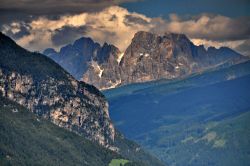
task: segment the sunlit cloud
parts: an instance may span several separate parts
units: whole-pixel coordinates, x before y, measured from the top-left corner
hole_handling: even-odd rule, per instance
[[[235,49],[237,47],[245,42],[245,40],[228,41],[215,41],[203,39],[198,39],[192,38],[191,41],[196,45],[203,45],[207,48],[212,46],[213,47],[219,48],[222,47],[227,47]]]
[[[187,20],[183,20],[176,15],[173,19],[173,15],[170,21],[167,25],[167,29],[173,32],[179,33],[183,33],[188,35],[192,38],[196,38],[212,40],[220,41],[233,40],[240,40],[245,39],[250,37],[250,22],[249,18],[244,18],[234,19],[227,17],[219,15],[214,16],[210,16],[205,14],[203,15],[202,15],[197,18]]]
[[[217,47],[226,46],[233,48],[239,48],[236,50],[240,51],[240,45],[250,38],[250,22],[248,18],[231,18],[219,15],[213,15],[203,14],[184,19],[180,16],[173,14],[169,15],[169,19],[164,19],[160,17],[155,18],[151,18],[141,14],[133,12],[129,12],[127,9],[117,6],[111,6],[100,11],[94,12],[86,12],[78,14],[70,14],[61,16],[56,19],[52,19],[48,17],[39,17],[27,23],[23,22],[13,22],[2,27],[2,31],[7,34],[14,37],[19,44],[31,50],[42,50],[49,47],[58,48],[66,44],[71,43],[78,38],[83,36],[90,37],[97,42],[102,43],[107,42],[115,45],[122,51],[124,51],[130,43],[134,35],[138,31],[148,31],[160,34],[167,32],[180,33],[186,34],[196,45],[204,44],[206,47],[211,46]]]
[[[71,42],[77,38],[77,37],[86,36],[93,38],[96,41],[102,43],[106,42],[111,43],[123,50],[127,47],[131,40],[133,36],[137,31],[142,30],[148,31],[154,26],[150,24],[151,19],[143,15],[136,13],[130,13],[125,9],[117,6],[113,6],[105,9],[99,12],[89,13],[85,13],[74,15],[68,15],[62,16],[56,20],[52,20],[45,17],[41,17],[37,19],[32,21],[28,24],[30,28],[30,34],[26,36],[20,38],[16,40],[19,44],[27,48],[34,50],[41,50],[47,47],[56,47],[60,46],[57,41],[52,41],[53,36],[61,32],[65,37],[73,33],[68,33],[72,28],[76,32],[75,37]],[[13,31],[19,31],[18,27],[17,25],[21,23],[15,23],[15,26],[11,25],[5,27],[4,32]],[[67,44],[68,40],[66,43],[61,42],[61,44]]]

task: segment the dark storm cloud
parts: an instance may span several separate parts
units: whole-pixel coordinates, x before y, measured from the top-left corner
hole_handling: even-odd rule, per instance
[[[87,28],[87,26],[73,27],[68,26],[64,26],[63,28],[57,29],[53,32],[52,37],[51,39],[54,45],[57,46],[65,45],[66,44],[71,43],[76,39],[80,37],[85,35]]]
[[[45,15],[48,14],[55,14],[70,13],[87,12],[91,12],[98,11],[106,7],[126,2],[132,2],[137,0],[41,0],[43,1],[37,0],[1,0],[0,3],[0,9],[4,11],[5,12],[20,12],[32,14],[36,15],[39,14]]]
[[[126,2],[132,2],[137,0],[1,0],[0,3],[0,21],[1,19],[0,25],[7,24],[14,21],[19,20],[23,20],[26,22],[28,22],[33,19],[40,16],[44,16],[56,19],[59,16],[65,14],[73,14],[85,12],[96,12],[101,10],[109,6],[116,5]]]

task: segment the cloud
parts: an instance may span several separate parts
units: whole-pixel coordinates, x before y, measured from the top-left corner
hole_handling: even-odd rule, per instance
[[[30,26],[27,24],[23,22],[17,23],[19,22],[13,22],[9,25],[6,25],[2,27],[3,31],[5,31],[5,33],[6,33],[14,39],[18,39],[30,34]]]
[[[128,26],[132,26],[134,24],[144,25],[148,25],[149,24],[148,19],[142,18],[140,17],[142,16],[127,15],[125,17],[124,23]]]
[[[194,18],[184,19],[180,18],[179,16],[175,14],[171,14],[170,16],[170,20],[168,21],[162,21],[161,27],[162,28],[158,30],[159,26],[155,27],[154,31],[162,31],[167,30],[171,32],[179,33],[183,33],[187,35],[191,38],[195,38],[202,39],[217,41],[225,41],[232,40],[230,41],[239,40],[250,38],[250,18],[241,18],[235,19],[219,15],[209,15],[205,14],[198,16]]]
[[[246,40],[241,44],[236,47],[235,48],[235,49],[245,55],[250,56],[250,39],[249,39],[247,40]]]
[[[234,49],[238,48],[237,47],[245,42],[245,40],[241,40],[229,41],[217,41],[202,39],[198,39],[192,38],[191,41],[196,45],[203,45],[207,48],[211,46],[218,48],[221,47],[228,47]],[[243,52],[242,51],[238,49],[237,51],[238,51],[243,54]]]
[[[217,48],[225,46],[226,47],[235,48],[241,44],[244,43],[245,40],[228,41],[214,41],[212,40],[200,39],[193,38],[191,39],[194,44],[197,45],[204,45],[206,47],[213,46]]]
[[[54,14],[58,13],[63,14],[67,13],[70,14],[71,13],[93,12],[99,11],[107,7],[121,4],[122,3],[139,1],[137,0],[45,0],[41,1],[35,0],[1,0],[0,3],[0,9],[6,11],[4,12],[15,11],[22,11],[22,12],[36,15],[37,14],[45,15],[48,14]]]
[[[106,42],[111,43],[123,50],[128,46],[133,36],[137,31],[142,30],[149,31],[152,27],[152,25],[148,23],[152,20],[151,19],[143,15],[136,13],[131,13],[127,10],[123,8],[117,6],[113,6],[98,12],[84,13],[72,15],[66,15],[62,16],[57,19],[52,19],[45,17],[40,17],[26,24],[30,27],[29,34],[20,38],[16,40],[19,44],[29,49],[36,50],[41,50],[48,47],[58,47],[77,38],[81,36],[85,36],[90,37],[96,41],[102,43]],[[4,28],[3,32],[7,34],[12,31],[17,27],[10,24]],[[17,31],[21,31],[22,30],[17,28]]]
[[[60,16],[66,14],[77,14],[85,12],[97,12],[102,10],[107,7],[121,4],[127,2],[134,2],[139,0],[41,0],[43,1],[37,0],[1,0],[0,3],[0,21],[1,19],[0,25],[12,22],[14,21],[23,20],[29,21],[35,18],[42,16],[50,17],[51,18]]]
[[[57,29],[53,32],[52,33],[51,39],[54,45],[56,46],[60,46],[68,44],[74,42],[74,40],[83,36],[84,35],[85,35],[87,28],[86,26],[74,27],[68,26],[64,26],[61,28]],[[66,34],[68,35],[65,35]]]
[[[21,21],[16,21],[2,26],[2,31],[8,35],[15,38],[18,43],[19,44],[31,50],[42,50],[49,47],[59,48],[61,46],[72,42],[81,36],[90,37],[101,44],[107,42],[115,45],[123,51],[126,49],[134,35],[138,31],[149,31],[160,34],[165,32],[184,33],[197,45],[203,44],[206,46],[216,46],[214,47],[227,46],[233,48],[238,48],[238,50],[244,46],[238,47],[250,38],[250,18],[231,18],[219,15],[211,15],[205,14],[189,17],[181,17],[175,14],[171,14],[167,20],[160,17],[155,18],[151,18],[141,14],[133,12],[129,12],[127,9],[117,6],[112,6],[95,12],[85,12],[77,14],[66,14],[55,17],[50,17],[42,16],[32,18],[29,22]],[[117,1],[119,4],[121,1]]]
[[[250,38],[250,17],[240,18],[232,18],[219,15],[215,15],[203,14],[191,17],[186,18],[182,18],[174,13],[169,16],[169,20],[164,20],[161,18],[153,18],[151,22],[154,24],[154,27],[150,30],[156,33],[160,33],[161,34],[167,31],[175,33],[180,33],[185,34],[191,39],[194,44],[199,45],[205,45],[206,47],[213,46],[218,48],[224,46],[229,47],[238,51],[244,55],[250,54],[242,49],[247,49],[247,42]]]

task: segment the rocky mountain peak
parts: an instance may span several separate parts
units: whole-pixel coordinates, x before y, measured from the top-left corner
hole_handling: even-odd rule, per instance
[[[159,37],[157,35],[149,32],[143,31],[137,31],[139,32],[135,33],[134,38],[133,36],[132,42],[135,41],[151,41],[149,40],[157,37]]]
[[[177,41],[181,42],[180,41],[190,42],[190,41],[185,34],[180,34],[169,32],[165,32],[163,36],[149,32],[144,31],[140,31],[136,33],[135,34],[132,40],[132,43],[135,42],[139,41],[144,42],[152,43],[154,41],[158,41],[160,43],[167,40],[174,42],[179,42]]]
[[[174,41],[183,40],[185,40],[190,41],[185,34],[181,34],[169,32],[165,32],[163,36],[163,38],[167,38]]]
[[[121,53],[120,52],[118,48],[113,45],[109,44],[108,44],[105,42],[101,48],[97,51],[96,59],[99,64],[108,62],[108,61],[112,62],[116,62],[115,61],[117,58],[117,54]]]
[[[74,47],[80,49],[81,50],[83,46],[91,46],[95,44],[95,43],[92,39],[88,37],[82,37],[78,39],[73,43],[73,45]],[[99,44],[96,43],[98,46]]]
[[[155,50],[160,50],[169,58],[178,54],[172,54],[175,52],[179,51],[186,52],[191,50],[187,50],[191,45],[192,44],[190,40],[183,34],[178,34],[167,32],[162,36],[148,32],[141,31],[136,33],[130,45],[126,51],[129,51],[124,53],[127,55],[128,54],[132,56],[136,56],[134,55],[140,56],[145,53],[147,55],[148,55]],[[137,54],[129,54],[129,52],[133,52],[138,51],[138,47],[140,49],[141,53]]]

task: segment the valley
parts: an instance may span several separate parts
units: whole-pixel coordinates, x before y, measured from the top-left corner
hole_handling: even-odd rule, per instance
[[[249,125],[250,95],[249,91],[250,79],[250,61],[244,63],[228,67],[197,74],[183,79],[173,81],[163,80],[140,84],[129,85],[115,89],[108,90],[104,92],[110,103],[110,114],[115,126],[131,139],[134,140],[153,153],[168,165],[219,165],[249,165],[249,139],[250,130]]]

